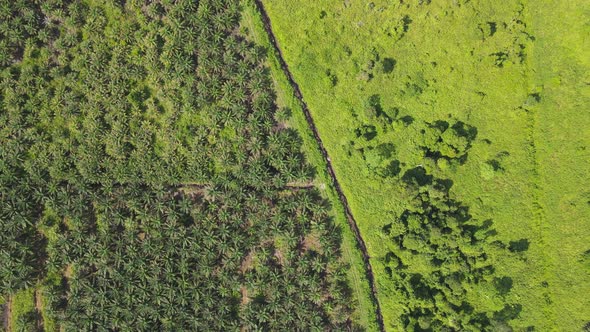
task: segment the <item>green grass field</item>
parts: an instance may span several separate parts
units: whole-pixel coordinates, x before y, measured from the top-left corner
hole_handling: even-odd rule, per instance
[[[393,4],[389,1],[362,2],[326,0],[296,3],[284,0],[264,0],[264,4],[272,22],[274,32],[292,72],[304,95],[369,249],[379,289],[379,298],[387,329],[398,330],[405,324],[400,319],[407,311],[407,300],[393,281],[388,253],[399,255],[407,273],[427,275],[432,269],[420,256],[401,257],[398,247],[383,230],[384,226],[399,223],[400,217],[413,203],[413,195],[404,184],[404,177],[417,169],[436,179],[446,180],[450,197],[468,210],[470,222],[487,223],[489,232],[482,246],[493,272],[483,282],[467,283],[463,297],[472,306],[495,320],[509,307],[517,309],[507,316],[508,325],[516,330],[554,331],[578,331],[589,321],[590,289],[589,242],[590,192],[587,188],[590,172],[589,55],[589,5],[581,1],[506,1],[452,2],[406,1]],[[459,143],[435,131],[441,123],[470,132]],[[430,149],[432,135],[450,145]],[[497,280],[506,280],[508,287],[498,292]]]
[[[34,288],[30,288],[29,289],[20,291],[13,295],[12,300],[11,316],[10,318],[12,331],[29,331],[34,330],[35,326]]]

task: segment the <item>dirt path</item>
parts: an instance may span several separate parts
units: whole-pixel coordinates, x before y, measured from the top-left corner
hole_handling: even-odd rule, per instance
[[[255,5],[261,14],[263,21],[264,28],[277,55],[280,65],[288,80],[301,106],[308,124],[320,149],[321,153],[327,164],[329,173],[341,202],[343,204],[348,222],[353,231],[359,247],[362,253],[366,271],[366,275],[369,282],[376,313],[377,321],[381,331],[384,331],[384,325],[379,303],[377,297],[377,292],[369,255],[364,241],[349,207],[347,200],[335,175],[331,161],[320,137],[313,119],[297,83],[295,81],[279,47],[271,27],[270,19],[265,10],[264,6],[260,0],[254,0]]]
[[[42,307],[43,309],[42,300],[42,295],[40,290],[36,289],[34,293],[34,299],[36,315],[37,327],[37,331],[43,332],[44,330],[44,323],[42,313]]]
[[[287,185],[282,188],[284,190],[290,190],[295,191],[306,190],[315,189],[316,187],[316,185]]]
[[[12,318],[12,297],[8,296],[6,300],[6,302],[3,307],[3,319],[2,321],[4,330],[7,331],[12,331],[12,324],[11,320]]]

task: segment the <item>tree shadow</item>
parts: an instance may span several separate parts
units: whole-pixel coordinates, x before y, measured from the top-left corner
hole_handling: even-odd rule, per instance
[[[452,187],[454,183],[451,179],[435,179],[434,182],[436,186],[448,192]]]
[[[394,69],[396,65],[397,61],[395,59],[391,58],[384,58],[382,63],[383,67],[383,72],[387,74],[391,73]]]
[[[513,286],[513,282],[512,278],[505,276],[504,277],[498,278],[494,278],[494,285],[496,289],[500,295],[505,295],[509,293]]]
[[[420,166],[407,170],[402,177],[402,181],[403,181],[408,185],[416,185],[420,187],[426,185],[431,184],[433,180],[433,176],[428,174],[424,168]]]
[[[399,119],[406,127],[412,124],[415,120],[412,116],[408,115],[404,116]]]
[[[394,177],[398,175],[401,171],[401,165],[399,161],[397,160],[392,160],[389,164],[382,169],[380,175],[384,177]]]
[[[446,131],[449,128],[450,124],[446,121],[442,120],[438,120],[430,124],[430,126],[439,130],[442,132]]]
[[[485,162],[492,167],[494,171],[504,171],[504,169],[501,165],[500,162],[494,159],[492,159]]]
[[[363,137],[368,141],[369,141],[373,139],[377,136],[377,131],[375,126],[369,125],[363,125],[355,130],[356,137],[358,138]]]
[[[528,250],[530,243],[528,239],[521,239],[517,241],[510,241],[508,248],[511,252],[515,253],[516,252],[523,252]]]
[[[459,136],[462,136],[468,139],[470,143],[475,139],[478,133],[478,131],[476,127],[467,124],[461,121],[459,121],[453,125],[452,128]]]
[[[506,304],[502,310],[495,312],[493,316],[495,320],[499,321],[504,322],[515,319],[519,316],[522,310],[522,305],[518,304]]]

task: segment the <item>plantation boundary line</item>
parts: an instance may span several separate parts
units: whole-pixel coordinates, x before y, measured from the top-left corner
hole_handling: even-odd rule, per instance
[[[326,162],[329,174],[331,178],[339,198],[344,208],[348,223],[353,231],[359,247],[362,253],[365,265],[366,275],[370,285],[372,298],[375,306],[375,310],[377,321],[381,331],[385,331],[383,319],[377,296],[377,291],[369,255],[366,246],[356,222],[353,216],[345,196],[337,179],[330,159],[317,130],[316,126],[298,85],[295,81],[279,47],[271,27],[271,21],[261,1],[255,0],[253,1],[261,15],[264,27],[276,54],[281,67],[289,83],[293,89],[295,96],[299,102],[304,113],[307,122],[319,147],[321,153]]]

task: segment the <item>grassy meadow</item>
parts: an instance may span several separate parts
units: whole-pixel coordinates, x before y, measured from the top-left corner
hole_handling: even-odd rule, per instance
[[[444,183],[444,195],[466,215],[466,223],[486,235],[478,237],[478,256],[467,270],[487,269],[480,279],[458,278],[463,286],[455,306],[457,317],[439,314],[437,319],[448,319],[447,326],[459,328],[462,315],[481,313],[496,330],[579,331],[589,320],[590,267],[589,192],[586,186],[590,177],[590,143],[588,25],[590,6],[581,1],[477,1],[438,2],[434,1],[375,1],[369,2],[325,0],[302,2],[263,0],[277,40],[308,105],[372,257],[386,329],[427,329],[430,323],[418,320],[408,307],[417,305],[422,312],[439,310],[432,303],[446,302],[404,293],[398,274],[426,277],[433,274],[454,275],[431,264],[431,256],[442,255],[437,245],[427,249],[410,249],[410,242],[394,236],[390,228],[399,226],[416,204],[415,181],[423,188],[431,183]],[[449,246],[465,254],[471,244]],[[430,234],[429,243],[438,236]]]

